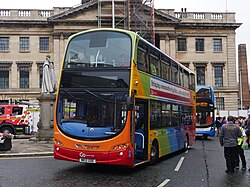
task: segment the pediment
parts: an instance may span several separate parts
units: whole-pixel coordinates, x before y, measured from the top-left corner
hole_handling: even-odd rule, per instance
[[[79,6],[70,8],[70,9],[60,13],[48,18],[49,23],[50,22],[73,21],[71,22],[78,21],[95,21],[97,20],[98,10],[98,1],[96,0],[91,0],[87,1],[83,4]],[[155,18],[155,22],[168,22],[176,23],[180,22],[180,19],[174,18],[176,17],[170,15],[164,11],[164,9],[158,10],[160,9],[156,9],[154,10]],[[151,12],[151,8],[147,6],[144,6],[148,13],[149,14],[145,16],[150,16]]]
[[[164,12],[164,10],[161,10],[155,9],[155,18],[159,21],[171,22],[175,23],[176,22],[180,22],[181,20]]]
[[[97,1],[89,1],[79,6],[70,8],[70,9],[55,15],[49,18],[48,19],[49,22],[53,22],[68,21],[86,20],[92,20],[90,19],[96,20],[97,10],[98,6],[97,5]]]

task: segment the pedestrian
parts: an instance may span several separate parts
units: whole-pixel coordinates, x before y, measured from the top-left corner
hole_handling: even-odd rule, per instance
[[[246,135],[248,138],[248,142],[249,144],[250,133],[250,129],[247,129],[245,133],[246,133]],[[250,169],[247,170],[250,172]]]
[[[221,117],[216,117],[216,123],[215,121],[216,127],[216,132],[217,136],[219,136],[222,125],[221,121]]]
[[[242,147],[243,142],[246,141],[246,137],[247,138],[245,133],[245,129],[242,127],[242,123],[238,120],[237,119],[235,123],[239,126],[239,127],[242,133],[242,136],[238,138],[238,154],[235,161],[235,169],[239,169],[239,163],[241,158],[241,162],[242,166],[241,170],[244,171],[246,170],[246,161],[244,153],[244,149]],[[240,156],[240,160],[239,158]]]
[[[245,121],[244,127],[246,130],[250,128],[250,113],[248,113],[248,117]]]
[[[222,119],[222,123],[221,121],[222,125],[227,124],[227,121],[225,115]]]
[[[248,145],[250,142],[250,135],[247,135],[248,134],[250,134],[250,113],[248,113],[248,118],[245,120],[243,128],[247,131],[246,132]]]
[[[235,172],[234,167],[235,169],[235,162],[238,152],[238,147],[237,149],[238,142],[238,138],[242,136],[242,133],[239,127],[235,124],[234,123],[234,117],[229,115],[227,119],[228,123],[223,125],[220,134],[220,138],[219,138],[221,146],[224,146],[224,155],[226,162],[226,168],[228,168],[224,171],[227,173],[233,173]]]

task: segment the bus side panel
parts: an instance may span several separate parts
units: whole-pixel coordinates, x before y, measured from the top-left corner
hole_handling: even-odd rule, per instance
[[[155,134],[155,136],[151,136],[149,141],[153,141],[153,139],[157,139],[159,144],[159,156],[161,157],[168,154],[172,153],[181,149],[184,148],[184,137],[182,134],[182,128],[180,127],[177,127],[173,128],[168,128],[164,129],[154,130],[150,133],[150,135]]]

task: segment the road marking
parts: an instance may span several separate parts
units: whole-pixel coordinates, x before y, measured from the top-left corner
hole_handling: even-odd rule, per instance
[[[170,180],[171,179],[167,179],[165,180],[159,185],[156,187],[162,187],[166,185]]]
[[[188,151],[187,149],[185,153],[188,153]]]
[[[0,157],[0,160],[4,160],[9,159],[7,160],[20,159],[24,159],[37,158],[41,159],[42,158],[53,158],[53,156],[20,156],[18,157]]]
[[[184,160],[184,157],[181,157],[174,171],[179,171],[180,168]]]

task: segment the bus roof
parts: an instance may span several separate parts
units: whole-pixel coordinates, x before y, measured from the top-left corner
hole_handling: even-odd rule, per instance
[[[214,91],[212,86],[200,85],[198,86],[196,86],[196,92],[201,89],[203,88],[210,89],[212,91]]]

